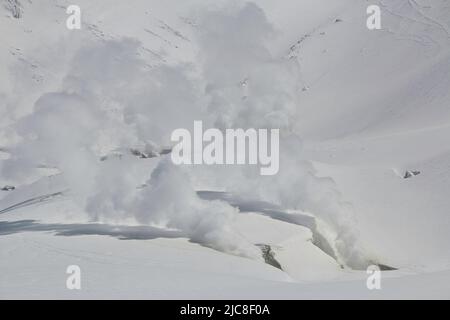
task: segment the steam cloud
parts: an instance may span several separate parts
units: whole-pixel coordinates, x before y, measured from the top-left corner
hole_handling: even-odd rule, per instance
[[[259,251],[232,227],[237,210],[224,202],[201,200],[194,190],[198,184],[277,203],[288,209],[298,209],[314,213],[321,223],[322,232],[333,245],[336,256],[349,267],[362,268],[367,264],[355,232],[351,207],[343,203],[332,179],[316,177],[312,164],[302,158],[301,140],[293,128],[302,115],[302,105],[298,94],[302,86],[301,69],[297,61],[273,56],[266,45],[275,34],[263,11],[253,3],[242,6],[231,6],[220,11],[206,11],[200,15],[196,41],[200,55],[197,63],[170,66],[162,65],[149,69],[145,61],[138,57],[139,42],[132,39],[112,40],[83,44],[71,61],[69,70],[58,91],[42,94],[34,105],[33,111],[16,122],[12,127],[21,140],[11,149],[12,158],[4,161],[0,167],[2,176],[20,181],[41,164],[58,168],[62,173],[74,197],[93,220],[122,222],[132,220],[138,223],[161,225],[183,231],[191,240],[225,252],[260,259]],[[194,120],[202,120],[209,125],[219,128],[279,128],[281,133],[280,148],[280,170],[277,176],[261,176],[254,166],[190,167],[176,167],[164,156],[146,161],[124,153],[101,162],[102,157],[136,146],[143,146],[157,153],[162,147],[170,145],[170,133],[178,127],[190,128]]]

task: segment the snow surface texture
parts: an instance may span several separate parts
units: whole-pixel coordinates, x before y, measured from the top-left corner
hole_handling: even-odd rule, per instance
[[[0,10],[0,28],[4,31],[0,45],[0,178],[0,284],[0,297],[78,298],[109,297],[168,298],[350,298],[450,298],[450,166],[450,5],[446,0],[330,1],[297,0],[244,2],[193,0],[76,1],[82,11],[82,30],[69,30],[65,27],[67,0],[24,1],[3,0]],[[194,120],[203,120],[205,126],[220,128],[280,128],[280,172],[274,176],[260,176],[256,166],[174,166],[170,160],[170,133],[177,128],[192,128]],[[399,269],[383,272],[383,290],[367,290],[365,268],[372,264]],[[83,271],[83,289],[76,292],[65,289],[66,266],[77,264]],[[371,31],[366,28],[366,7],[374,3],[382,8],[382,30]],[[268,264],[260,248],[272,253],[276,263]]]

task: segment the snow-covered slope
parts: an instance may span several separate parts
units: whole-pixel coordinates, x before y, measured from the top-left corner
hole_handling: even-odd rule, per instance
[[[1,0],[0,9],[0,187],[15,186],[0,192],[0,298],[450,298],[450,3],[445,0],[321,0],[262,0],[250,5],[242,1],[77,0],[82,12],[82,30],[66,29],[66,9],[72,2],[60,0]],[[208,126],[227,127],[281,128],[279,175],[263,178],[247,167],[176,167],[169,162],[170,132],[178,127],[191,128],[194,120],[203,120]],[[382,290],[367,290],[365,268],[371,264],[398,269],[382,272]],[[82,271],[82,290],[68,290],[65,285],[68,265],[79,265]],[[366,10],[369,3],[381,6],[382,30],[368,30]]]

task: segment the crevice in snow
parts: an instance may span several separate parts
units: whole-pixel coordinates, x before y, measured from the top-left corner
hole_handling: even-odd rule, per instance
[[[329,256],[338,263],[341,268],[349,267],[350,269],[359,270],[361,269],[346,266],[340,261],[334,247],[323,233],[318,229],[316,218],[313,216],[298,212],[294,213],[290,213],[285,211],[281,208],[273,204],[262,201],[248,200],[243,199],[225,192],[207,191],[198,191],[197,193],[200,198],[207,200],[220,200],[225,201],[234,207],[238,208],[240,212],[253,212],[267,216],[273,219],[302,226],[310,230],[312,234],[312,243],[323,252]],[[379,267],[381,271],[397,270],[396,268],[370,260],[370,263]],[[266,258],[263,250],[263,257]]]
[[[64,192],[57,192],[55,193],[47,194],[31,198],[12,205],[0,210],[0,214],[1,214],[14,210],[32,205],[48,201],[56,197],[63,195]]]

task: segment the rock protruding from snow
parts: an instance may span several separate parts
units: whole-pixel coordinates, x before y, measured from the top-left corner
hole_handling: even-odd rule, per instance
[[[405,172],[404,179],[406,179],[419,175],[421,172],[420,171],[412,170],[408,170]]]
[[[281,270],[282,270],[282,268],[280,264],[275,258],[275,254],[272,250],[271,245],[261,244],[256,246],[260,247],[262,254],[263,257],[265,262],[270,265]]]

